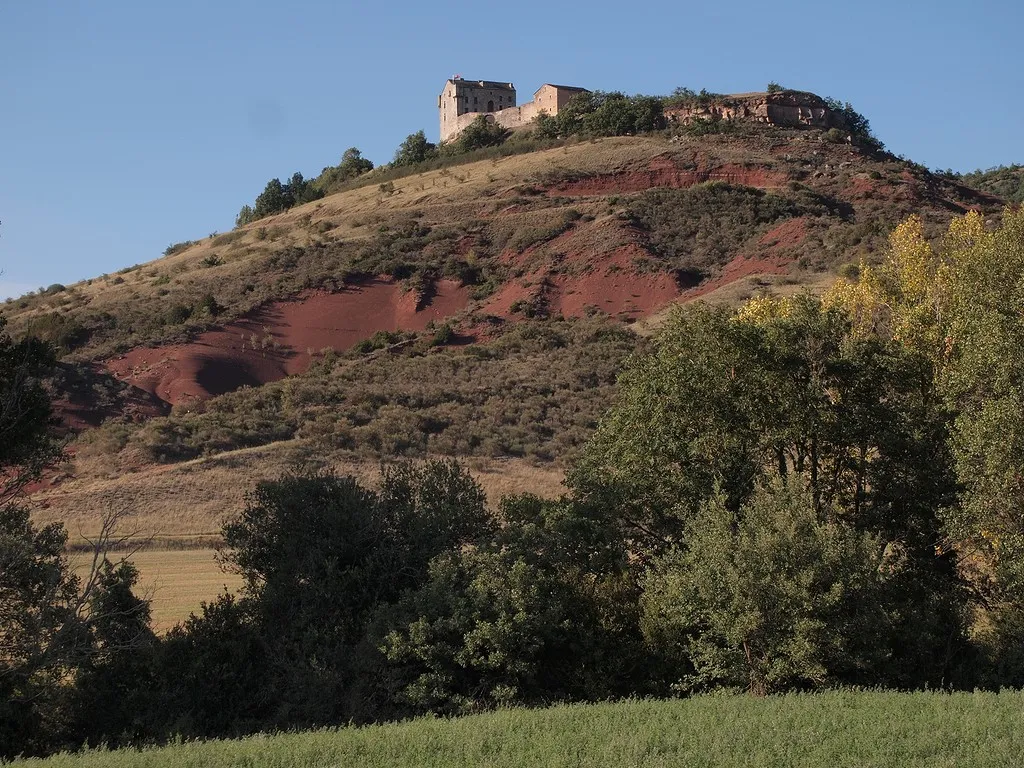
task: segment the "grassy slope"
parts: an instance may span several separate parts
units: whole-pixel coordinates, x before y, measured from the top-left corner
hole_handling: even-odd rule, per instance
[[[231,232],[205,238],[178,253],[67,287],[66,291],[57,294],[29,296],[7,302],[4,311],[16,331],[42,315],[58,312],[97,329],[89,343],[74,352],[75,359],[91,360],[144,344],[179,340],[214,321],[200,316],[184,323],[154,324],[145,320],[161,317],[171,305],[191,303],[210,292],[225,309],[216,322],[238,317],[270,300],[287,298],[309,287],[334,284],[381,225],[400,226],[416,214],[425,225],[463,227],[470,221],[509,206],[521,186],[549,172],[598,173],[642,164],[666,149],[666,143],[652,138],[617,140],[479,162],[394,180],[394,192],[384,197],[373,184],[330,196]],[[307,261],[275,258],[298,248],[316,257]],[[510,230],[520,226],[516,214],[504,217]],[[524,210],[521,215],[528,220],[536,211]],[[212,257],[221,263],[210,267]]]
[[[428,249],[421,242],[417,258],[439,264],[451,255],[454,242],[469,236],[484,274],[500,282],[516,278],[498,251],[524,245],[523,234],[542,237],[545,230],[555,229],[566,211],[595,216],[593,247],[599,250],[608,233],[599,227],[604,217],[622,209],[639,188],[617,189],[613,179],[648,173],[651,167],[766,172],[848,205],[845,217],[825,217],[813,225],[805,246],[792,252],[794,260],[804,257],[807,269],[821,269],[877,252],[889,227],[910,212],[918,212],[938,228],[954,207],[979,203],[966,188],[903,161],[868,157],[847,146],[820,143],[817,133],[772,129],[737,135],[717,135],[671,142],[659,136],[606,139],[407,176],[394,181],[394,193],[383,195],[373,183],[334,195],[228,233],[208,237],[173,255],[73,285],[57,293],[12,299],[2,309],[16,332],[55,314],[79,323],[93,334],[71,357],[94,361],[141,345],[183,340],[203,328],[241,316],[268,301],[290,297],[309,287],[336,288],[357,271],[386,271],[390,258],[380,255],[378,228],[400,228],[413,220],[433,229]],[[199,310],[184,320],[172,311],[177,307],[194,306],[209,293],[224,310],[215,318]],[[611,177],[600,193],[571,191],[566,181]]]
[[[152,540],[154,548],[204,549],[218,542],[220,529],[226,520],[241,512],[246,494],[258,481],[274,479],[295,468],[329,469],[371,485],[378,480],[380,463],[374,460],[332,459],[324,448],[309,440],[291,440],[264,446],[239,450],[177,464],[146,466],[132,473],[106,468],[99,461],[83,463],[76,476],[34,495],[36,523],[62,521],[68,529],[73,545],[97,534],[103,513],[112,509],[126,509],[132,514],[125,522],[126,530],[138,531],[140,539]],[[494,505],[504,495],[526,490],[544,497],[555,497],[564,492],[562,468],[507,459],[469,459],[467,466]]]
[[[266,768],[330,766],[496,766],[606,766],[610,768],[676,766],[800,766],[830,768],[837,766],[980,766],[1015,766],[1024,752],[1024,730],[1021,725],[1024,696],[1019,692],[961,694],[872,692],[833,692],[810,695],[791,695],[761,699],[721,696],[662,702],[651,701],[557,707],[546,710],[512,710],[447,721],[426,719],[399,724],[257,737],[241,740],[182,744],[142,751],[102,752],[60,756],[34,764],[72,768],[175,768],[243,766]]]
[[[916,210],[937,230],[959,206],[973,202],[968,191],[900,160],[868,157],[847,146],[820,143],[815,132],[770,130],[743,135],[712,136],[671,142],[660,136],[608,139],[407,176],[394,182],[395,194],[381,195],[374,184],[343,192],[224,235],[215,236],[171,256],[108,279],[75,285],[59,294],[26,298],[5,307],[13,328],[23,328],[35,318],[56,313],[96,329],[91,339],[71,356],[88,361],[136,345],[184,338],[215,320],[201,314],[184,322],[147,324],[148,319],[165,317],[167,308],[191,303],[209,291],[223,308],[216,323],[239,316],[266,301],[288,297],[306,287],[335,287],[353,265],[366,267],[366,248],[377,254],[369,260],[380,267],[394,255],[390,244],[381,251],[379,226],[406,227],[413,218],[432,233],[424,238],[407,238],[417,249],[399,255],[438,265],[470,247],[485,277],[535,291],[547,281],[590,269],[598,270],[609,241],[638,236],[623,218],[646,187],[665,183],[695,170],[724,172],[725,177],[770,177],[779,194],[791,200],[825,199],[833,213],[807,215],[801,241],[776,245],[760,237],[769,225],[753,228],[735,211],[706,208],[715,202],[688,198],[690,211],[717,223],[719,244],[749,256],[768,255],[777,262],[796,264],[789,275],[742,279],[712,292],[706,298],[738,301],[761,289],[791,291],[805,285],[819,287],[828,281],[827,268],[879,252],[890,225]],[[277,384],[273,392],[216,398],[199,415],[182,415],[140,433],[108,435],[111,454],[141,448],[144,455],[121,456],[120,470],[157,459],[173,461],[325,431],[321,413],[348,406],[336,396],[320,397],[317,407],[287,408],[279,394],[293,387]],[[439,365],[412,361],[381,404],[355,418],[360,430],[375,432],[375,441],[355,432],[331,438],[370,446],[382,457],[411,451],[379,436],[415,428],[423,413],[420,394],[401,391],[407,380],[429,380]],[[497,436],[462,449],[442,434],[411,450],[469,455],[525,455],[548,461],[566,427],[556,424],[548,446],[532,437],[522,450],[519,435]],[[338,366],[305,388],[330,393],[381,386],[379,366]],[[486,424],[486,413],[465,409],[448,420],[450,435],[472,432],[474,423]],[[475,386],[501,391],[506,365],[491,365],[496,374],[477,365]],[[545,233],[557,231],[569,210],[583,216],[565,236],[545,244]],[[698,238],[687,236],[682,245],[698,263],[713,255]],[[673,262],[652,256],[636,270],[672,269]],[[689,222],[666,220],[668,240],[679,242],[670,229]],[[558,390],[558,382],[533,379],[539,389]],[[494,414],[503,394],[488,400]],[[464,352],[448,350],[455,366]],[[260,415],[241,423],[239,413]],[[204,267],[215,254],[221,264]]]

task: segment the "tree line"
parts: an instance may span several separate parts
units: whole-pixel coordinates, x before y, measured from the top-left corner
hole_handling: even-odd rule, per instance
[[[400,719],[429,712],[452,716],[502,706],[733,691],[757,695],[849,685],[948,689],[997,688],[1024,684],[1024,342],[1024,212],[1007,210],[996,227],[973,213],[953,221],[940,243],[928,243],[916,218],[895,229],[886,261],[819,295],[753,299],[737,310],[694,303],[678,309],[648,348],[632,357],[621,374],[618,399],[569,473],[567,494],[556,501],[515,494],[490,510],[479,487],[460,465],[445,460],[386,467],[376,489],[334,474],[294,474],[255,486],[242,513],[224,528],[224,564],[244,577],[239,595],[222,595],[161,639],[148,630],[148,604],[131,592],[137,575],[130,563],[98,559],[84,583],[68,570],[61,526],[35,527],[15,498],[8,496],[0,520],[0,740],[5,758],[104,741],[111,745]],[[37,341],[2,342],[3,411],[5,475],[26,482],[59,456],[47,424],[48,404],[38,379],[50,358]]]

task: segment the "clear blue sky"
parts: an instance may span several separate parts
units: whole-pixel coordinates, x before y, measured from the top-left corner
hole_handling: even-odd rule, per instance
[[[450,75],[513,81],[525,96],[545,81],[627,92],[666,93],[678,85],[724,92],[760,90],[771,80],[852,102],[891,150],[931,167],[965,170],[1024,161],[1020,139],[1024,116],[1024,4],[1020,0],[807,2],[549,2],[336,2],[53,0],[0,1],[0,296],[56,283],[68,283],[158,257],[168,244],[230,229],[239,208],[261,191],[267,180],[300,171],[309,178],[337,160],[346,147],[357,146],[375,163],[387,162],[404,136],[421,128],[437,139],[436,95]]]

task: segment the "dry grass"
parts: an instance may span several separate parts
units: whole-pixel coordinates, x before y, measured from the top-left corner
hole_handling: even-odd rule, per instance
[[[507,194],[527,179],[558,170],[580,173],[603,172],[642,163],[671,148],[664,139],[653,137],[623,137],[584,142],[559,148],[431,171],[394,180],[394,193],[383,197],[375,184],[341,192],[242,227],[226,245],[223,234],[204,238],[177,253],[148,262],[117,274],[69,285],[67,292],[50,297],[35,297],[23,311],[10,305],[5,313],[13,319],[86,305],[100,312],[128,302],[158,301],[160,288],[153,281],[165,274],[175,283],[193,284],[196,292],[213,289],[219,283],[251,280],[253,258],[294,246],[306,246],[317,240],[316,226],[325,222],[331,225],[331,237],[354,242],[370,237],[375,229],[366,223],[386,220],[415,210],[423,213],[429,221],[456,221],[481,212],[492,197]],[[214,254],[224,262],[220,266],[206,267],[202,262]]]
[[[791,297],[805,290],[815,294],[821,294],[836,280],[835,275],[826,272],[818,273],[801,273],[797,275],[774,275],[762,274],[746,276],[722,286],[699,297],[700,301],[732,307],[738,307],[753,296],[765,294],[778,297]],[[677,303],[673,303],[655,313],[632,324],[630,329],[642,336],[650,336],[661,328]]]
[[[156,632],[163,634],[195,612],[199,611],[202,602],[209,602],[225,591],[236,592],[241,586],[241,579],[237,574],[224,572],[215,559],[215,550],[208,548],[187,549],[147,549],[132,554],[130,560],[138,567],[140,575],[136,590],[137,594],[151,599],[152,625]],[[73,554],[70,559],[72,566],[78,571],[87,565],[87,555]]]
[[[102,514],[110,509],[125,510],[131,514],[125,525],[159,545],[193,545],[217,540],[222,523],[242,511],[246,493],[260,481],[275,478],[290,470],[306,468],[330,468],[341,474],[350,474],[373,485],[379,476],[379,463],[317,456],[315,447],[306,440],[290,441],[236,451],[172,465],[156,465],[137,471],[104,478],[96,466],[76,467],[78,476],[33,496],[36,507],[34,517],[38,523],[63,521],[74,543],[97,533]],[[519,459],[472,459],[467,465],[494,504],[505,494],[528,492],[553,498],[563,492],[561,468],[536,466]]]

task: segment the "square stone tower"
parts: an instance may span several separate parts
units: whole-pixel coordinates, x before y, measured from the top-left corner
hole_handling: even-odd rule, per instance
[[[466,80],[458,76],[447,81],[438,99],[438,105],[440,117],[440,140],[444,142],[456,134],[464,127],[465,120],[459,121],[460,116],[470,113],[493,113],[516,106],[516,90],[512,83],[477,80]]]

